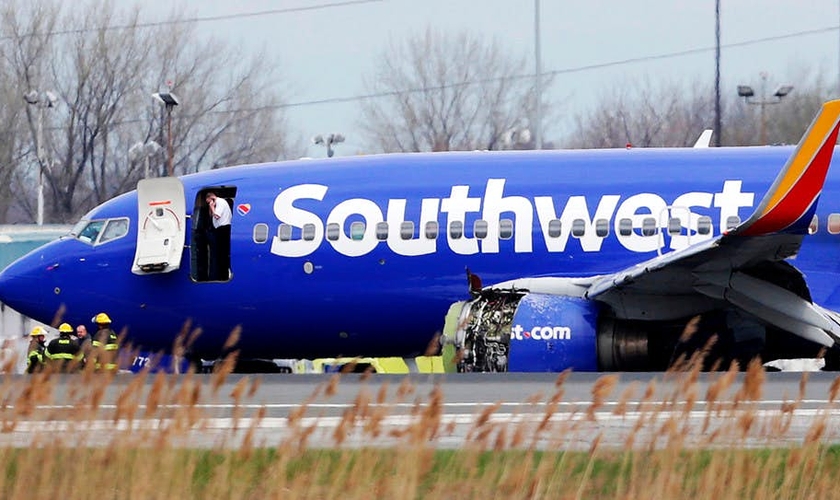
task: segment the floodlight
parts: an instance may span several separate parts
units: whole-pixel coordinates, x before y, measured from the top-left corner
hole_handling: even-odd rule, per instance
[[[152,97],[169,107],[178,105],[179,101],[176,95],[172,93],[166,92],[160,92],[152,94]]]
[[[774,92],[774,96],[781,98],[787,95],[793,90],[793,86],[791,85],[783,85],[779,87],[778,87],[776,91]]]
[[[744,98],[752,97],[754,96],[754,92],[751,86],[747,85],[738,85],[737,89],[739,97],[746,97]]]

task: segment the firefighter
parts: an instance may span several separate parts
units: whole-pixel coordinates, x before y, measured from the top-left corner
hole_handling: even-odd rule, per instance
[[[46,357],[50,360],[50,364],[56,371],[63,372],[70,372],[75,371],[78,367],[80,352],[80,348],[78,342],[72,337],[73,329],[71,325],[67,323],[63,323],[58,327],[59,337],[51,341],[48,345],[45,352]]]
[[[102,312],[94,316],[94,322],[97,326],[97,331],[92,342],[92,357],[94,361],[94,366],[97,370],[114,371],[118,369],[118,360],[119,340],[116,334],[111,328],[111,319],[106,313]]]
[[[38,326],[31,331],[28,353],[27,373],[31,374],[43,371],[45,365],[46,333],[42,327]]]

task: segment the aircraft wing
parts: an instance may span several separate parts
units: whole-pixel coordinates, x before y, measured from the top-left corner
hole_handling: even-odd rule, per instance
[[[734,229],[718,237],[654,258],[613,274],[603,276],[594,280],[583,295],[587,298],[609,304],[620,318],[644,319],[648,313],[646,304],[660,300],[667,304],[702,304],[706,302],[723,300],[774,325],[828,347],[840,340],[840,326],[836,314],[813,304],[802,274],[784,260],[797,254],[815,212],[837,140],[840,117],[840,100],[825,103],[752,216]],[[683,312],[678,306],[672,311],[675,316]],[[667,305],[659,309],[659,315],[666,314]]]

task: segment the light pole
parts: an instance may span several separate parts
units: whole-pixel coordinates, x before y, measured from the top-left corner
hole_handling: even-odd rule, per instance
[[[325,137],[321,135],[318,135],[312,138],[313,144],[320,145],[324,145],[327,150],[327,156],[331,158],[334,154],[333,145],[339,143],[344,142],[345,139],[343,135],[338,133],[331,133]]]
[[[738,85],[737,90],[739,96],[744,98],[746,103],[760,106],[760,142],[763,146],[767,143],[766,134],[766,120],[765,109],[767,105],[779,104],[785,96],[793,90],[793,86],[789,85],[782,85],[778,87],[772,96],[766,98],[766,86],[768,74],[761,71],[760,75],[762,79],[761,94],[761,99],[756,99],[754,90],[748,85]]]
[[[168,156],[167,171],[168,176],[174,176],[174,154],[173,150],[171,125],[172,117],[172,109],[180,103],[176,95],[169,92],[159,92],[152,94],[152,97],[165,105],[167,116],[167,152]]]
[[[157,142],[151,140],[145,143],[141,142],[135,143],[128,151],[129,158],[132,163],[144,158],[145,164],[145,169],[144,178],[149,178],[150,164],[150,158],[156,155],[162,148]]]
[[[37,200],[37,206],[36,225],[43,225],[44,211],[43,174],[45,166],[47,160],[45,150],[43,132],[43,115],[44,109],[54,107],[57,101],[56,95],[52,91],[47,91],[42,93],[35,90],[31,90],[23,96],[25,101],[30,105],[36,106],[37,110],[36,139],[36,155],[39,166]]]

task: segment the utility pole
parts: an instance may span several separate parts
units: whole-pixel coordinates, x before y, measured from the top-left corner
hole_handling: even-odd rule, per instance
[[[715,5],[715,36],[716,40],[715,51],[715,111],[714,134],[715,145],[720,148],[722,139],[721,95],[720,86],[720,66],[721,54],[720,31],[720,0],[716,0]]]
[[[535,0],[534,4],[535,18],[534,22],[535,50],[535,87],[536,99],[535,122],[532,127],[535,133],[535,146],[537,150],[542,149],[542,77],[541,54],[540,27],[540,0]]]
[[[37,207],[36,224],[40,226],[44,224],[44,170],[48,160],[46,156],[44,141],[44,110],[55,106],[57,98],[53,92],[47,91],[42,93],[35,90],[31,90],[24,95],[24,100],[30,105],[36,106],[36,155],[39,168],[38,175],[37,202]]]

